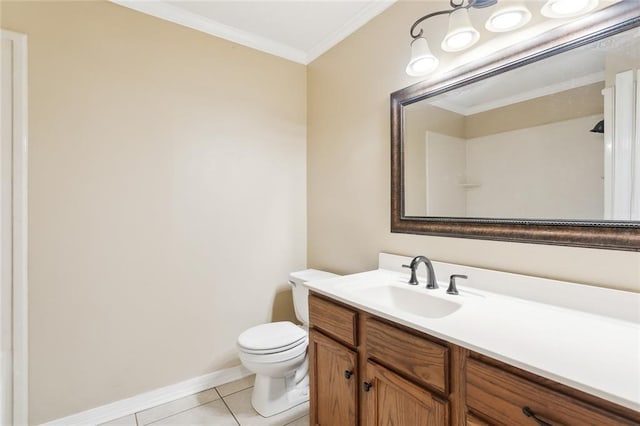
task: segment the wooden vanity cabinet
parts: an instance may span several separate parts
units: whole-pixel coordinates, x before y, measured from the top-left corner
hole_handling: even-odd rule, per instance
[[[544,425],[589,426],[640,425],[640,413],[571,388],[397,324],[312,293],[309,298],[310,332],[310,424],[324,426],[371,426],[386,425],[409,426],[529,426]]]
[[[445,392],[448,386],[448,348],[429,341],[351,308],[312,294],[309,298],[309,312],[311,328],[309,345],[311,392],[310,424],[324,426],[388,425],[409,426],[449,426],[450,409]]]

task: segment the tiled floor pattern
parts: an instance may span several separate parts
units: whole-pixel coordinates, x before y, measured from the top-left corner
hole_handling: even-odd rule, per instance
[[[202,425],[223,426],[309,426],[309,403],[301,404],[287,411],[268,418],[261,417],[252,407],[250,402],[254,376],[246,378],[220,386],[155,407],[106,423],[100,426],[142,426],[146,425],[161,426],[198,426]]]

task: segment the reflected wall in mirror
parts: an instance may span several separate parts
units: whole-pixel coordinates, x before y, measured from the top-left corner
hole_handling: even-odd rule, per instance
[[[432,83],[423,82],[392,94],[392,231],[636,250],[640,250],[640,83],[640,16],[631,1],[622,3],[601,12],[582,28],[567,36],[566,29],[555,29],[541,43],[546,50],[532,42],[530,49],[518,50],[512,62],[500,55],[496,60]]]

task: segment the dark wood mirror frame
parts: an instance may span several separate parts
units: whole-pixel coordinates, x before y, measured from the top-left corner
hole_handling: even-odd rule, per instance
[[[405,205],[403,128],[404,124],[403,107],[428,98],[551,56],[598,40],[640,26],[640,11],[636,0],[624,0],[585,18],[549,31],[539,38],[499,52],[484,60],[455,70],[436,80],[425,80],[391,94],[391,232],[532,243],[636,251],[640,251],[640,221],[578,221],[499,219],[448,217],[425,217],[405,216]]]

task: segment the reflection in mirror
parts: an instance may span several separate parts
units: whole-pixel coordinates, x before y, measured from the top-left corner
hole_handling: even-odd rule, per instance
[[[638,119],[634,111],[640,111],[640,96],[636,96],[635,82],[638,78],[640,66],[640,30],[634,29],[438,95],[403,107],[404,121],[403,135],[404,163],[405,216],[571,220],[640,220],[639,202],[634,197],[632,180],[640,175],[640,161],[633,161],[634,147],[640,153],[640,137],[633,138]],[[592,131],[603,119],[604,133]]]

